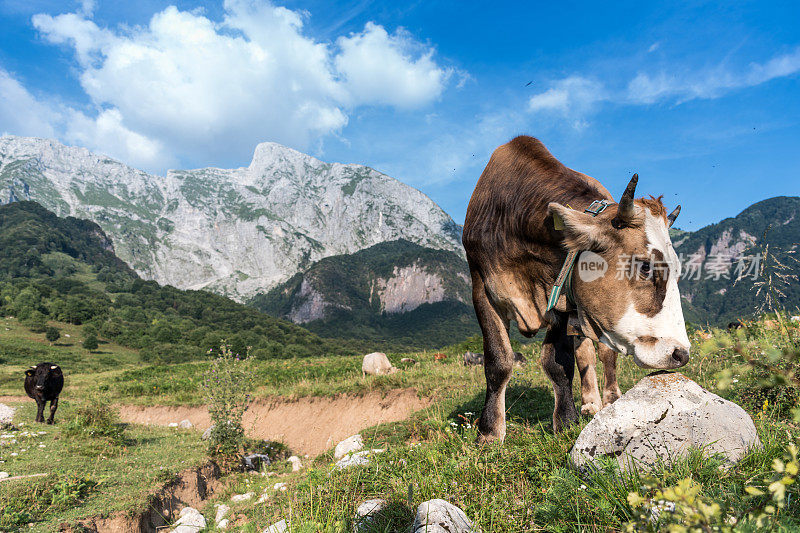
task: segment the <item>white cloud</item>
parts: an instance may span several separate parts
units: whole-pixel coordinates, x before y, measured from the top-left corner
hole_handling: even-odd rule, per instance
[[[90,1],[80,12],[54,16],[38,13],[32,22],[46,41],[71,48],[77,59],[80,84],[98,111],[95,118],[76,121],[69,135],[98,150],[113,130],[112,155],[125,159],[140,150],[156,165],[176,157],[185,161],[226,162],[247,158],[257,142],[271,140],[304,150],[347,125],[350,112],[358,106],[386,105],[407,109],[421,107],[440,98],[452,71],[436,64],[431,47],[418,42],[402,29],[390,34],[378,24],[368,23],[362,32],[337,39],[335,47],[315,40],[303,32],[304,14],[266,3],[247,0],[226,0],[224,20],[212,21],[199,11],[187,12],[171,6],[153,16],[146,27],[103,29],[87,18],[94,6]]]
[[[608,98],[602,83],[580,76],[571,76],[555,82],[552,87],[541,93],[532,96],[528,102],[528,110],[534,113],[551,112],[569,119],[575,129],[584,129],[587,124],[583,118],[595,108],[597,103]]]
[[[800,72],[800,47],[791,53],[779,55],[762,64],[752,62],[747,69],[739,72],[732,71],[725,67],[720,66],[701,73],[695,72],[680,74],[667,74],[663,72],[654,75],[641,72],[629,82],[624,98],[634,104],[651,104],[659,101],[673,99],[680,103],[696,99],[711,99],[719,97],[732,90],[760,85],[776,78],[788,76]]]
[[[4,69],[0,68],[0,134],[12,134],[28,136],[34,136],[51,137],[55,135],[54,120],[58,120],[59,113],[53,107],[41,102],[26,90],[22,84]]]
[[[343,77],[346,90],[354,102],[391,105],[401,108],[417,108],[440,96],[452,71],[438,67],[432,58],[433,51],[415,41],[407,32],[399,30],[392,36],[382,27],[369,21],[362,32],[338,39],[337,44],[342,51],[335,58],[336,69]]]

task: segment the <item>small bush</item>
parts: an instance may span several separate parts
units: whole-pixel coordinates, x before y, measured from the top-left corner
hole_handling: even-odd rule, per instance
[[[97,350],[99,346],[97,337],[93,334],[89,334],[84,340],[82,344],[83,348],[89,351]]]
[[[83,404],[78,407],[74,418],[65,424],[62,430],[62,434],[73,438],[96,441],[100,444],[111,446],[123,446],[127,441],[123,427],[119,421],[118,415],[107,396],[100,393],[93,395]]]
[[[88,495],[97,489],[98,482],[74,475],[51,475],[41,479],[27,480],[5,485],[0,493],[0,531],[15,531],[27,528],[27,524],[40,519],[45,513],[54,512],[65,512],[77,506]]]
[[[55,342],[61,337],[59,329],[51,326],[46,328],[45,334],[45,338],[51,343]]]
[[[248,406],[251,392],[254,386],[253,376],[249,368],[253,359],[249,356],[242,358],[233,354],[228,346],[224,344],[220,348],[219,356],[213,360],[209,369],[205,374],[203,386],[210,416],[213,425],[209,441],[209,450],[212,455],[235,461],[241,453],[244,441],[244,430],[242,424],[242,417]]]

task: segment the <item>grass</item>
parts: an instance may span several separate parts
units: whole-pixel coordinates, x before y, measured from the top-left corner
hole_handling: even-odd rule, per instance
[[[170,480],[180,471],[200,465],[206,461],[204,445],[196,432],[166,428],[130,426],[124,428],[125,440],[108,439],[108,435],[75,436],[68,421],[73,420],[77,412],[76,402],[64,398],[60,403],[56,425],[34,424],[35,406],[33,402],[22,404],[15,417],[18,431],[0,431],[0,469],[13,476],[43,473],[47,476],[0,482],[0,531],[9,531],[33,523],[25,530],[46,532],[58,530],[62,522],[71,523],[81,518],[110,516],[118,512],[128,513],[145,509],[151,494]]]
[[[365,499],[377,497],[388,499],[390,507],[374,525],[373,531],[407,531],[420,502],[439,497],[461,507],[484,531],[619,531],[637,515],[627,500],[628,492],[643,490],[644,479],[609,469],[581,479],[570,466],[566,455],[587,420],[557,436],[550,430],[553,401],[551,386],[536,362],[537,342],[521,349],[531,362],[515,370],[507,394],[508,437],[503,445],[475,445],[475,422],[483,403],[484,380],[481,368],[465,368],[459,361],[466,344],[445,350],[446,361],[436,362],[431,351],[410,354],[417,362],[390,376],[361,378],[360,358],[328,357],[252,362],[260,397],[330,396],[409,388],[436,400],[432,406],[403,421],[362,430],[368,447],[387,448],[366,466],[339,471],[333,468],[332,451],[305,462],[307,468],[292,474],[284,462],[274,467],[278,477],[230,475],[228,487],[203,509],[212,527],[215,501],[232,505],[232,530],[256,532],[281,519],[291,520],[293,531],[350,531],[356,506]],[[654,474],[658,485],[666,487],[688,477],[701,486],[701,495],[719,503],[726,515],[740,518],[761,499],[744,494],[745,485],[765,486],[774,459],[782,456],[789,442],[797,442],[800,430],[791,420],[790,408],[797,405],[794,389],[764,387],[758,374],[744,369],[744,354],[776,358],[781,347],[798,346],[798,328],[783,334],[756,328],[731,334],[715,330],[710,340],[693,333],[693,359],[681,371],[704,387],[742,405],[752,415],[765,448],[753,452],[733,468],[722,468],[720,459],[696,453]],[[163,463],[172,473],[183,465],[202,460],[203,449],[192,432],[130,426],[126,432],[135,443],[123,453],[100,461],[89,457],[57,426],[40,438],[47,448],[29,447],[25,459],[14,458],[20,472],[33,473],[48,451],[59,457],[55,476],[36,481],[50,510],[41,517],[43,530],[59,520],[130,507],[120,501],[103,501],[110,483],[119,481],[138,503],[160,477],[154,465]],[[48,346],[42,335],[30,333],[6,318],[0,323],[0,347],[8,352],[15,347],[44,354],[64,366],[68,384],[59,416],[74,412],[73,402],[103,388],[114,402],[152,404],[198,404],[201,400],[200,382],[205,363],[152,366],[141,363],[136,352],[111,345],[102,347],[119,360],[106,366],[76,346]],[[771,526],[788,531],[800,529],[800,496],[792,485],[789,503]],[[622,390],[630,389],[646,372],[620,357],[618,376]],[[22,384],[14,374],[29,363],[20,355],[9,358],[16,371],[1,370],[0,394]],[[229,504],[231,494],[250,492],[269,494],[266,503],[251,501]],[[732,388],[719,388],[720,372],[725,371]],[[128,486],[110,472],[131,472]],[[274,491],[275,481],[288,482],[288,491]],[[76,508],[66,509],[60,501],[82,501]],[[32,401],[20,414],[32,420]],[[404,354],[388,354],[398,367]],[[576,376],[575,399],[580,402],[579,384]],[[753,526],[739,522],[744,531]]]

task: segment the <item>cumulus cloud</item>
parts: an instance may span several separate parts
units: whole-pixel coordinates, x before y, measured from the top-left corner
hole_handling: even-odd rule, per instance
[[[368,22],[362,32],[338,39],[337,44],[342,51],[335,58],[336,69],[343,77],[346,90],[351,99],[356,102],[391,105],[400,108],[416,108],[426,104],[433,98],[439,98],[453,70],[440,68],[432,59],[433,51],[417,42],[406,32],[399,30],[392,36],[381,26]]]
[[[531,97],[528,102],[528,110],[534,113],[548,112],[557,114],[561,117],[568,118],[575,129],[583,129],[588,124],[583,118],[594,109],[597,103],[607,98],[604,87],[600,82],[579,76],[571,76],[557,81],[547,90]]]
[[[434,50],[400,29],[393,33],[370,21],[362,32],[340,37],[334,44],[319,42],[304,32],[305,14],[267,3],[248,0],[226,0],[223,20],[213,21],[198,11],[187,12],[171,6],[152,16],[147,26],[131,28],[101,28],[90,19],[94,3],[84,2],[80,12],[57,15],[37,14],[31,21],[46,41],[69,48],[74,53],[81,85],[97,110],[95,117],[82,116],[71,129],[71,136],[97,149],[105,145],[119,158],[142,151],[152,168],[175,156],[182,160],[203,162],[241,160],[250,154],[255,144],[269,139],[303,150],[347,125],[350,112],[359,106],[382,105],[408,110],[425,106],[441,97],[452,71],[436,64]],[[102,142],[112,131],[117,143]]]

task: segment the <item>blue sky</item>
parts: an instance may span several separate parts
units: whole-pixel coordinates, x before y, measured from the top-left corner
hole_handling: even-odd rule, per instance
[[[469,196],[493,149],[520,132],[539,137],[564,164],[598,178],[617,196],[633,172],[640,173],[640,193],[664,194],[667,205],[684,205],[678,225],[690,230],[735,214],[752,203],[774,195],[800,195],[800,4],[796,2],[537,2],[503,3],[426,1],[409,3],[292,1],[274,4],[248,0],[212,2],[5,0],[0,6],[0,133],[50,137],[105,153],[138,167],[163,174],[167,168],[246,166],[258,141],[276,141],[329,161],[367,164],[422,190],[462,223]]]

